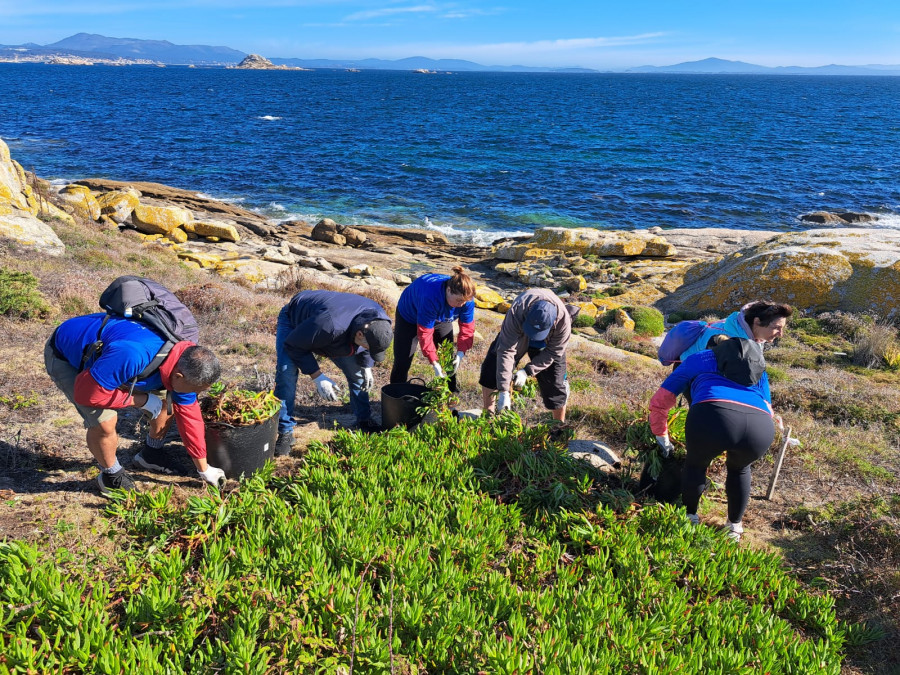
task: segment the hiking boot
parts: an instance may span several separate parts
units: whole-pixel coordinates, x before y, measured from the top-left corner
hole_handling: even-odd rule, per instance
[[[697,526],[700,524],[700,520],[698,515],[696,514],[687,514],[687,519],[690,523],[693,526]]]
[[[152,448],[144,444],[141,450],[134,458],[134,463],[140,467],[147,470],[168,475],[176,474],[176,467],[172,464],[172,459],[166,451],[162,448]]]
[[[743,528],[742,523],[732,523],[726,520],[726,523],[724,529],[727,537],[732,541],[739,542],[743,533]]]
[[[361,420],[357,422],[356,429],[365,434],[378,433],[383,430],[380,425],[370,418],[370,419]]]
[[[100,487],[101,494],[104,496],[109,496],[111,490],[116,490],[133,491],[137,490],[135,483],[129,474],[128,475],[124,468],[115,473],[107,473],[101,470],[97,480]]]
[[[290,454],[293,444],[293,433],[291,432],[279,433],[276,441],[274,453],[275,457],[282,457],[287,456]]]

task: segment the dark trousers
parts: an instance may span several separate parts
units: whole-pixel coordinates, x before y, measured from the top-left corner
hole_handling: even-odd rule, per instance
[[[727,471],[725,485],[728,507],[728,520],[733,523],[741,522],[749,500],[751,481],[751,465],[765,454],[773,441],[775,433],[773,418],[765,411],[752,407],[733,403],[708,401],[695,404],[690,407],[685,426],[686,446],[687,451],[682,477],[682,500],[688,514],[695,514],[706,485],[706,472],[712,460],[725,451]]]
[[[393,343],[394,361],[390,376],[390,384],[407,382],[412,361],[418,347],[417,324],[406,321],[397,311],[394,323],[394,339]],[[435,323],[433,336],[435,345],[439,348],[444,342],[453,341],[453,329],[452,322]],[[449,379],[449,387],[452,392],[458,392],[455,374]]]
[[[568,393],[566,385],[566,359],[565,353],[560,361],[555,361],[547,368],[535,375],[544,405],[548,410],[557,410],[565,407],[568,397]],[[479,384],[488,389],[497,390],[497,344],[498,338],[495,338],[490,347],[481,367]],[[529,359],[533,359],[539,354],[540,350],[529,348],[527,352]]]

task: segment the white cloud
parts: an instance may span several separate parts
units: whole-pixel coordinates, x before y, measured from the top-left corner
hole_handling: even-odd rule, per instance
[[[344,21],[360,21],[402,14],[412,14],[433,13],[439,10],[431,5],[417,5],[419,6],[399,7],[385,8],[373,10],[361,11],[345,17]]]

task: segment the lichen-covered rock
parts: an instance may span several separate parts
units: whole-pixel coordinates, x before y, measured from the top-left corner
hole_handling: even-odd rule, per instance
[[[504,298],[497,292],[485,286],[477,286],[476,293],[474,300],[475,306],[482,309],[495,309],[500,303],[504,302]]]
[[[63,187],[59,193],[59,197],[74,208],[77,215],[85,219],[94,221],[98,220],[101,214],[101,209],[97,200],[91,192],[86,186],[74,184],[70,184]]]
[[[635,327],[635,322],[623,308],[613,310],[613,320],[616,325],[630,331],[633,331]]]
[[[152,206],[139,203],[134,209],[132,216],[132,221],[136,229],[147,234],[161,234],[166,235],[176,228],[181,227],[193,220],[192,213],[184,208],[165,206]]]
[[[588,228],[543,228],[538,230],[528,244],[531,248],[541,248],[562,251],[577,252],[582,255],[594,255],[604,257],[614,257],[648,255],[669,257],[675,254],[675,248],[667,243],[662,237],[653,236],[643,232],[619,231],[607,231]]]
[[[61,255],[65,250],[65,246],[50,226],[28,213],[17,211],[10,214],[0,215],[0,236],[13,239],[25,245],[31,246],[44,254],[56,256]]]
[[[185,224],[183,227],[186,232],[195,234],[206,238],[215,237],[219,240],[229,241],[237,243],[241,240],[235,225],[217,221],[194,221]]]
[[[190,251],[180,251],[177,255],[179,259],[195,263],[204,269],[217,269],[223,262],[219,256]]]
[[[359,265],[354,265],[347,268],[346,273],[352,276],[373,276],[373,272],[372,268],[368,265],[364,264],[357,264]]]
[[[587,283],[584,277],[579,275],[577,275],[563,280],[563,285],[566,290],[574,293],[584,291],[587,287]]]
[[[574,302],[570,304],[577,306],[580,310],[579,315],[587,316],[591,318],[596,318],[598,314],[598,307],[592,302]]]
[[[852,312],[869,312],[891,318],[898,317],[900,290],[900,231],[880,229],[875,237],[872,230],[857,228],[836,228],[781,235],[759,245],[741,250],[712,262],[696,266],[687,272],[684,285],[657,305],[665,309],[689,308],[693,311],[729,311],[754,298],[767,298],[791,304],[799,308],[821,311],[839,309]]]
[[[179,228],[173,228],[166,236],[169,240],[177,244],[181,244],[186,243],[188,239],[188,235],[183,229]]]
[[[518,267],[518,264],[515,262],[507,262],[505,263],[500,263],[496,265],[495,269],[498,273],[505,274],[511,276],[516,276]]]
[[[100,195],[96,200],[100,209],[100,213],[107,216],[116,223],[121,224],[126,222],[139,203],[139,197],[131,191],[110,191]]]

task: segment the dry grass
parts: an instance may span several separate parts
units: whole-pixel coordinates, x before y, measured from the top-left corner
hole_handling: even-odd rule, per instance
[[[883,365],[895,360],[896,352],[896,342],[897,332],[893,325],[884,323],[876,323],[859,333],[853,342],[852,359],[854,364],[868,368],[872,368]]]

